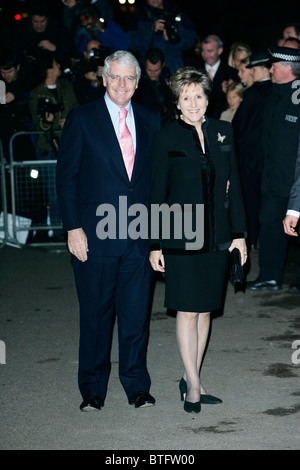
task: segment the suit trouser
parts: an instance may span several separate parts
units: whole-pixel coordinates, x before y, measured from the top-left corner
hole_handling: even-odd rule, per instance
[[[284,197],[278,197],[270,195],[263,195],[260,214],[259,252],[259,279],[264,280],[275,280],[279,283],[282,283],[285,265],[287,249],[287,236],[284,231],[282,222],[286,214],[288,202],[288,198]]]
[[[127,248],[122,256],[98,256],[88,255],[88,260],[83,263],[74,258],[74,272],[80,307],[80,330],[78,383],[83,399],[96,394],[105,400],[111,365],[110,357],[115,313],[117,318],[118,328],[119,356],[119,377],[128,398],[138,391],[150,391],[150,378],[146,364],[146,356],[149,327],[149,299],[152,275],[152,270],[148,256],[141,255],[136,242],[129,240]]]
[[[247,243],[249,247],[254,246],[256,247],[257,243],[259,228],[259,216],[261,201],[260,184],[261,186],[261,174],[257,172],[249,171],[242,171],[240,177],[241,175],[241,182],[243,193],[246,213],[248,238]]]

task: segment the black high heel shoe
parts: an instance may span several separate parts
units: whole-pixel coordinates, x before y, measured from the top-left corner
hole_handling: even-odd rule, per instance
[[[182,402],[183,402],[185,398],[184,394],[185,396],[187,392],[187,384],[186,382],[182,377],[179,383],[180,397]]]
[[[189,413],[199,413],[201,410],[201,405],[200,401],[196,402],[191,402],[185,401],[184,404],[184,410]]]
[[[210,405],[219,404],[223,403],[221,399],[212,395],[208,394],[201,394],[200,403],[203,404],[208,404]],[[186,381],[182,378],[180,379],[179,385],[181,401],[184,401],[184,396],[187,392],[187,385]]]

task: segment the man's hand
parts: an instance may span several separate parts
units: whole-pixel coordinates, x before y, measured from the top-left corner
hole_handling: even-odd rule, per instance
[[[48,40],[43,40],[39,42],[38,47],[48,50],[52,52],[56,51],[56,45],[50,41]]]
[[[85,233],[82,228],[72,230],[68,231],[68,247],[70,252],[80,261],[85,262],[87,259],[88,246],[87,242],[87,238]]]
[[[285,219],[283,220],[284,232],[289,235],[294,236],[298,236],[298,234],[296,230],[295,229],[299,220],[299,218],[295,216],[291,215],[286,215]]]
[[[9,92],[4,96],[6,96],[5,101],[6,104],[8,104],[12,102],[14,99],[15,101],[15,95],[13,93]]]

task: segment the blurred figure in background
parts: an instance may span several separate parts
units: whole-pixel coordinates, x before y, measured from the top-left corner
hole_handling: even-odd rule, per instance
[[[164,125],[171,120],[175,119],[176,114],[176,109],[173,102],[169,87],[167,82],[170,77],[170,73],[165,64],[165,60],[163,52],[157,48],[152,48],[146,53],[144,66],[142,70],[142,76],[134,99],[145,106],[159,112],[161,116],[163,125]]]
[[[251,54],[251,49],[249,45],[242,42],[236,42],[231,45],[228,57],[228,65],[237,69],[239,68],[242,59],[244,59],[248,58]]]
[[[128,36],[117,22],[113,20],[107,20],[102,16],[102,12],[97,9],[94,5],[90,5],[86,6],[80,6],[76,12],[77,17],[81,27],[75,35],[74,39],[79,54],[84,55],[86,44],[90,39],[97,39],[101,42],[103,46],[108,47],[113,52],[120,49],[127,50],[129,46],[129,40]]]
[[[197,35],[192,21],[184,12],[180,11],[169,2],[162,0],[146,0],[145,4],[132,16],[129,27],[130,48],[135,54],[139,54],[139,59],[142,64],[145,60],[145,54],[152,47],[161,49],[164,54],[166,65],[172,74],[177,70],[184,65],[182,55],[183,51],[187,50],[193,47],[197,40]]]
[[[233,82],[228,86],[226,94],[226,98],[228,103],[228,107],[227,110],[226,110],[221,113],[220,119],[225,121],[232,122],[233,117],[234,119],[235,114],[243,99],[243,95],[244,89],[243,85],[240,83]]]

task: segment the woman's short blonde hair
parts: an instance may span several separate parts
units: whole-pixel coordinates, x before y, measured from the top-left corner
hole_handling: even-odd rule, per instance
[[[169,79],[169,86],[175,102],[177,104],[181,93],[183,89],[186,85],[196,84],[201,85],[208,101],[210,97],[212,90],[212,81],[208,73],[204,69],[196,68],[191,66],[187,66],[177,70]]]

